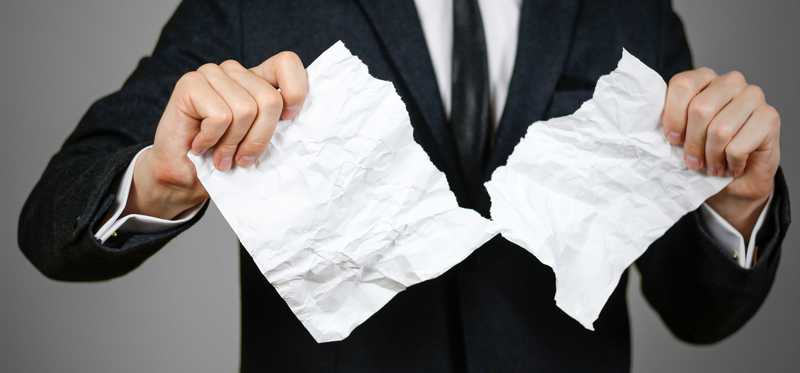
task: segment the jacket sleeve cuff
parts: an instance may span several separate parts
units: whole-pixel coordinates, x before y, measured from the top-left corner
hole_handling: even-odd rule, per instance
[[[114,199],[115,210],[104,224],[94,232],[94,236],[100,243],[104,243],[109,239],[118,235],[118,233],[133,234],[150,234],[165,231],[178,225],[184,224],[190,221],[196,216],[203,206],[203,203],[185,212],[175,219],[171,220],[140,214],[132,214],[121,216],[125,209],[130,191],[133,178],[135,164],[142,153],[152,146],[147,146],[138,152],[130,163],[119,181]]]
[[[703,243],[702,245],[709,251],[704,255],[718,258],[728,262],[735,267],[733,272],[757,272],[762,267],[775,267],[780,255],[780,248],[791,222],[791,216],[788,189],[782,169],[779,167],[775,177],[775,187],[769,201],[759,217],[758,231],[753,232],[747,246],[745,261],[749,256],[750,265],[746,267],[739,265],[740,261],[729,254],[730,249],[724,246],[722,241],[718,239],[702,216],[702,207],[691,214],[697,236]]]
[[[721,216],[711,207],[705,203],[701,206],[699,212],[701,220],[711,238],[715,240],[725,253],[735,260],[741,267],[747,269],[752,268],[756,251],[755,244],[757,235],[763,224],[767,214],[768,209],[772,199],[772,194],[761,211],[753,228],[750,241],[746,243],[740,232]]]

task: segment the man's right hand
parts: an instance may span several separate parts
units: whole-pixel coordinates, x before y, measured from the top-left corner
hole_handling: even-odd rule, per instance
[[[189,209],[205,201],[209,196],[197,178],[194,166],[186,155],[190,150],[197,155],[212,151],[215,168],[224,172],[235,166],[247,167],[253,164],[267,148],[279,119],[292,119],[301,108],[308,89],[307,75],[301,60],[293,52],[280,52],[256,67],[248,69],[235,61],[229,60],[219,65],[207,64],[182,76],[177,83],[158,125],[153,146],[142,153],[135,164],[133,181],[124,214],[141,214],[167,219],[172,219]]]

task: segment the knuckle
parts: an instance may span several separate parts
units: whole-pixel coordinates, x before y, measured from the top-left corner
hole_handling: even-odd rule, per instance
[[[777,109],[770,105],[765,105],[764,109],[767,120],[768,125],[770,125],[771,129],[775,130],[779,130],[781,125],[781,118],[779,113]]]
[[[230,104],[233,112],[233,120],[246,120],[250,121],[256,117],[258,110],[256,104],[251,100],[239,100]]]
[[[179,78],[178,83],[180,85],[191,85],[195,84],[203,79],[204,79],[202,75],[202,74],[197,71],[192,71],[185,73]]]
[[[291,51],[283,51],[276,54],[276,58],[279,64],[279,66],[283,68],[292,67],[298,64],[302,66],[301,58],[295,53]]]
[[[264,152],[266,148],[268,143],[266,141],[258,140],[254,140],[252,141],[248,141],[242,144],[239,149],[239,154],[246,155],[250,155],[257,156]]]
[[[701,74],[704,78],[709,79],[713,79],[717,77],[717,75],[716,71],[708,67],[703,66],[697,69],[696,71]]]
[[[728,146],[725,152],[728,158],[729,159],[737,163],[741,163],[746,161],[747,157],[747,153],[737,146]]]
[[[719,125],[712,128],[708,131],[711,138],[717,143],[725,144],[733,137],[734,133],[731,127],[723,125]]]
[[[704,151],[702,147],[697,145],[693,142],[687,142],[684,146],[684,150],[687,154],[700,158],[702,158],[704,154]]]
[[[206,72],[206,73],[217,69],[219,66],[215,64],[211,63],[207,63],[205,64],[204,64],[197,69],[197,71],[202,72]]]
[[[284,91],[281,93],[282,97],[285,102],[293,104],[297,104],[301,102],[305,99],[305,93],[303,92],[299,92],[295,90],[291,90],[293,91]]]
[[[733,84],[740,85],[746,84],[746,79],[743,73],[737,70],[733,70],[733,71],[728,72],[724,77],[727,81]]]
[[[710,119],[715,113],[716,109],[712,103],[705,99],[701,97],[697,97],[691,101],[688,110],[689,110],[689,114],[700,119],[705,120]]]
[[[262,111],[268,109],[267,104],[271,100],[273,99],[273,93],[270,89],[266,88],[264,89],[260,89],[254,93],[254,98],[259,110]]]
[[[213,146],[215,142],[214,141],[214,140],[208,133],[204,131],[199,134],[195,140],[197,144],[200,148],[207,149]]]
[[[229,60],[226,60],[222,63],[219,65],[224,69],[237,69],[243,66],[237,61],[232,59],[227,59]]]
[[[683,121],[680,114],[672,112],[674,113],[665,113],[662,119],[662,123],[665,129],[670,132],[679,132],[679,133],[683,132]]]
[[[662,124],[666,130],[675,130],[677,126],[677,122],[674,118],[674,115],[665,112],[662,116]]]
[[[764,105],[763,109],[767,118],[771,121],[780,121],[780,115],[778,111],[774,106],[767,104],[768,105]]]
[[[228,125],[233,121],[233,113],[229,110],[221,108],[214,108],[210,109],[210,113],[209,118],[217,124]]]
[[[675,89],[678,89],[682,91],[692,91],[695,85],[693,80],[685,73],[680,73],[675,75],[671,78],[669,82],[669,86]]]
[[[263,96],[260,103],[263,110],[271,112],[278,112],[282,111],[283,107],[283,98],[280,93],[276,90],[268,90]]]
[[[745,89],[748,95],[749,95],[759,102],[763,102],[765,99],[765,94],[763,90],[760,86],[754,85],[748,85]]]

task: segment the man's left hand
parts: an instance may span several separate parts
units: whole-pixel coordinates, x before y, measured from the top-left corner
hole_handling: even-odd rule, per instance
[[[731,175],[735,179],[723,190],[706,201],[711,207],[739,231],[747,241],[757,219],[773,190],[774,178],[780,160],[780,117],[776,109],[767,103],[762,88],[748,83],[742,73],[735,71],[719,76],[713,70],[705,67],[676,74],[669,82],[666,101],[662,119],[664,132],[670,144],[683,145],[685,153],[684,160],[689,169],[701,171],[718,176]]]

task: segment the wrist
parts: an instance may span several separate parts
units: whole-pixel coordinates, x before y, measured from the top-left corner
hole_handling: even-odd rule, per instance
[[[769,194],[763,197],[749,198],[729,194],[724,191],[709,198],[706,202],[709,206],[736,229],[743,237],[746,243],[749,240],[754,226],[761,212],[769,199]]]
[[[176,172],[164,170],[163,166],[165,163],[157,160],[152,148],[144,150],[134,166],[134,172],[130,190],[123,215],[140,214],[170,220],[174,219],[182,213],[204,202],[208,198],[206,192],[193,176],[193,168],[191,172],[192,178],[175,178]]]

